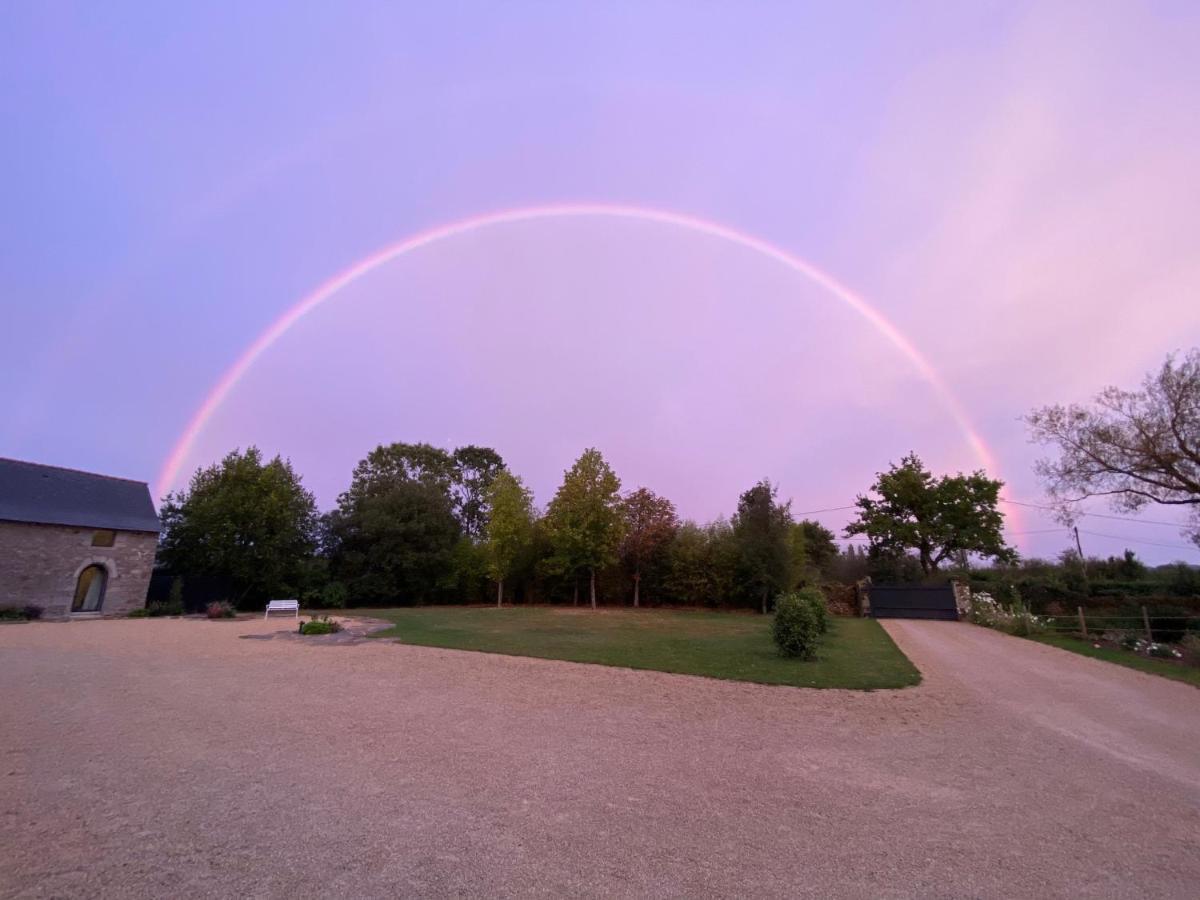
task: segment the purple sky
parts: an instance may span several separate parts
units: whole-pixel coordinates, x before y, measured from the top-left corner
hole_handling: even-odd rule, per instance
[[[766,240],[836,276],[891,319],[934,364],[996,455],[1011,498],[1042,502],[1020,416],[1035,404],[1085,399],[1106,383],[1133,384],[1168,352],[1200,344],[1200,9],[1194,4],[1002,4],[881,5],[520,4],[235,5],[7,4],[0,11],[0,303],[0,454],[152,480],[212,386],[263,330],[317,285],[382,247],[449,221],[508,208],[578,202],[641,205],[700,217]],[[440,242],[374,271],[313,312],[266,351],[209,422],[185,464],[189,470],[247,442],[290,455],[325,507],[346,484],[352,464],[378,441],[488,442],[546,499],[583,446],[600,446],[630,488],[642,483],[673,497],[684,514],[702,519],[731,511],[740,490],[770,475],[800,511],[848,504],[886,464],[913,448],[940,471],[975,467],[977,459],[929,385],[880,333],[829,294],[762,256],[712,238],[650,223],[583,219],[519,223]],[[1085,551],[1108,555],[1129,546],[1151,562],[1198,558],[1172,526],[1086,518]],[[1030,554],[1058,553],[1066,533],[1014,535]],[[1029,509],[1014,532],[1056,527]]]

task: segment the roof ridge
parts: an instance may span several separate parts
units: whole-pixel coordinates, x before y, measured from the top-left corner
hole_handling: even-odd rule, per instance
[[[136,479],[111,475],[74,468],[6,457],[0,457],[0,463],[6,462],[41,468],[52,469],[116,481],[119,481],[148,486],[149,482]]]

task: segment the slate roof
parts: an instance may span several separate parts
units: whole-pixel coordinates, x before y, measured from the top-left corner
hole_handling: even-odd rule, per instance
[[[120,478],[16,460],[0,458],[0,520],[132,531],[159,532],[160,526],[147,483]]]

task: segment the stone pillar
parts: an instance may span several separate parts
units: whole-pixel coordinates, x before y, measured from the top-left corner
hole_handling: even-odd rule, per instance
[[[871,581],[870,576],[863,578],[855,584],[858,612],[859,617],[868,617],[870,614],[870,603],[869,592]]]
[[[971,609],[971,593],[969,585],[957,579],[952,579],[951,583],[953,590],[959,619],[964,619],[968,617]]]

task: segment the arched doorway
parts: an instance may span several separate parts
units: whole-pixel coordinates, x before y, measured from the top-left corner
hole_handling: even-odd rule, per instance
[[[106,568],[98,564],[87,565],[80,573],[77,582],[72,608],[72,612],[95,612],[100,610],[103,602],[108,575]]]

